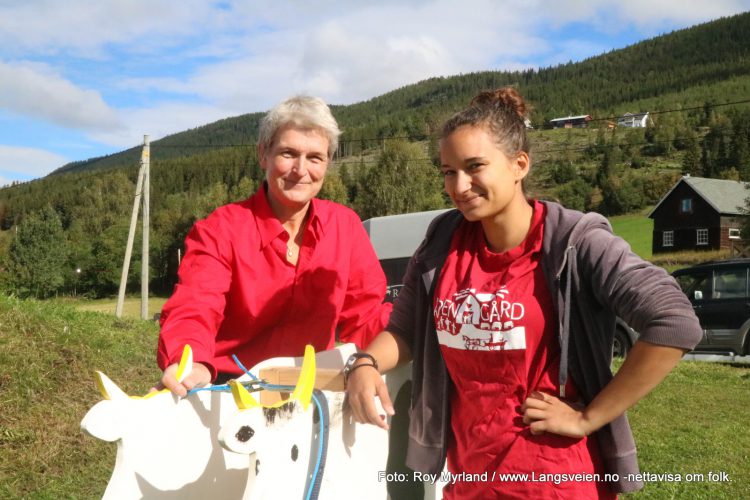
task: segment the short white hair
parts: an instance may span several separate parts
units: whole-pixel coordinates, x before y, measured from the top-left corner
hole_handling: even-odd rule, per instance
[[[331,159],[338,146],[338,140],[341,133],[337,123],[328,106],[321,98],[303,95],[299,95],[287,99],[278,104],[265,115],[260,123],[258,143],[260,147],[267,151],[272,147],[272,143],[278,130],[289,125],[303,129],[316,129],[322,131],[328,140],[328,155]]]

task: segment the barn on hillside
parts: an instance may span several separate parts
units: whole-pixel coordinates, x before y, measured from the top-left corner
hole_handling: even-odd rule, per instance
[[[652,253],[669,252],[684,250],[707,250],[730,249],[734,241],[739,243],[741,220],[746,216],[742,212],[750,195],[750,183],[728,180],[683,176],[658,203],[648,215],[654,222],[652,245]]]
[[[582,115],[578,116],[571,116],[560,118],[556,118],[549,121],[553,128],[583,128],[587,127],[588,122],[593,118],[589,115]]]

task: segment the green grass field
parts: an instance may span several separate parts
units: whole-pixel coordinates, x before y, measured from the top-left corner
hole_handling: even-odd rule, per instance
[[[115,460],[115,445],[84,436],[78,427],[87,410],[101,399],[94,382],[93,370],[102,370],[130,395],[144,394],[160,375],[153,359],[158,331],[155,322],[126,318],[118,321],[112,314],[77,310],[73,305],[56,302],[23,301],[0,295],[0,494],[1,499],[101,498]],[[668,379],[629,413],[640,452],[641,469],[650,473],[705,474],[704,481],[652,482],[641,492],[624,498],[728,498],[750,498],[750,435],[747,431],[747,410],[750,406],[750,366],[683,362]],[[729,476],[729,482],[708,481],[708,472],[726,472]]]
[[[679,475],[679,481],[659,481],[648,483],[642,492],[624,496],[629,499],[647,498],[652,499],[677,498],[704,499],[729,499],[750,498],[750,435],[747,431],[747,413],[750,406],[750,366],[687,361],[681,363],[667,379],[628,413],[635,436],[642,472]],[[709,473],[722,473],[728,474],[729,481],[719,481]],[[688,475],[693,475],[693,482],[688,482]]]
[[[633,251],[643,259],[650,259],[652,255],[652,243],[653,221],[645,215],[649,212],[645,211],[641,213],[610,217],[609,220],[615,234],[629,242]]]
[[[106,298],[104,299],[86,300],[64,299],[68,302],[72,304],[79,310],[115,314],[117,298]],[[141,299],[137,297],[126,297],[123,306],[123,316],[130,318],[141,318]],[[148,304],[148,317],[153,318],[154,314],[159,313],[167,299],[163,297],[149,297]]]

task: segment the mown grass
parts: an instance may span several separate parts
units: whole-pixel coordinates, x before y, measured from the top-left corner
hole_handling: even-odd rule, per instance
[[[729,499],[750,498],[750,434],[747,429],[750,404],[750,366],[687,361],[681,363],[665,381],[628,413],[634,432],[639,453],[641,470],[645,472],[681,474],[681,482],[648,482],[643,491],[624,497],[653,499],[674,498],[707,499]],[[708,481],[708,472],[726,472],[729,476],[729,482]],[[690,482],[686,481],[687,474],[704,474],[704,481]]]
[[[105,372],[127,392],[134,394],[144,394],[159,375],[154,359],[158,327],[153,322],[127,319],[119,320],[110,315],[77,311],[69,305],[51,302],[24,301],[0,295],[0,498],[101,498],[114,463],[115,446],[83,435],[79,427],[80,421],[91,406],[101,399],[94,382],[93,371],[99,369]]]
[[[612,226],[614,233],[627,241],[631,245],[632,251],[642,258],[648,260],[652,258],[652,242],[653,220],[647,217],[647,212],[631,214],[610,217],[608,220]]]
[[[78,310],[100,312],[104,313],[115,314],[117,301],[117,298],[107,298],[90,300],[88,299],[75,299],[69,298],[64,300],[75,306]],[[123,317],[132,318],[141,318],[141,299],[138,297],[126,297],[123,306]],[[149,297],[148,302],[148,309],[149,317],[152,318],[156,314],[160,312],[167,298],[161,297]]]
[[[101,399],[94,382],[93,370],[101,369],[130,394],[144,394],[160,374],[153,359],[158,328],[154,322],[134,319],[117,320],[109,314],[76,310],[71,304],[19,300],[0,296],[0,481],[0,498],[100,498],[105,488],[115,460],[115,446],[84,435],[79,428],[80,421],[91,406]],[[624,498],[750,498],[750,435],[747,431],[747,410],[750,406],[750,367],[691,362],[682,362],[668,379],[629,413],[640,452],[641,470],[655,473],[704,473],[722,471],[729,473],[731,482],[649,483],[643,491]]]

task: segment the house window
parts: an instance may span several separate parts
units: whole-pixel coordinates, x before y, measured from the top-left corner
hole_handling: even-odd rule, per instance
[[[697,245],[707,245],[708,243],[708,229],[702,228],[704,229],[697,229],[696,231],[697,239],[696,241]]]
[[[672,247],[674,244],[674,231],[664,231],[663,234],[663,239],[662,246],[665,247]]]
[[[692,203],[692,199],[690,198],[686,198],[681,200],[680,211],[680,213],[691,213],[693,212]]]
[[[729,228],[729,232],[728,235],[729,239],[735,239],[739,240],[741,237],[739,228]]]

